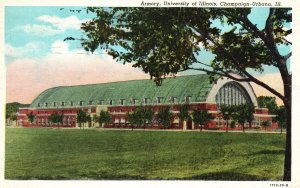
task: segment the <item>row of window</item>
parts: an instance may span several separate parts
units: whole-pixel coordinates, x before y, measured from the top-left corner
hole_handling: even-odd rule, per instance
[[[56,102],[48,103],[49,102],[42,103],[38,103],[38,107],[55,107],[62,106],[60,107],[69,106],[75,106],[75,103],[72,101],[68,102],[59,102],[61,103]],[[98,102],[97,100],[97,105],[106,105],[104,104],[110,105],[114,105],[114,101],[112,100],[108,100],[105,104],[105,100],[99,100]],[[157,104],[162,103],[164,97],[157,97],[156,100]],[[175,97],[170,97],[169,101],[172,103],[176,103],[177,102],[177,98]],[[184,102],[188,103],[191,99],[191,96],[185,96],[184,98]],[[150,102],[150,98],[144,98],[143,100],[143,104],[149,104]],[[137,105],[139,101],[138,99],[132,99],[131,102],[133,105]],[[124,99],[120,99],[119,101],[119,105],[125,105],[126,100]],[[77,105],[82,106],[86,103],[83,101],[79,101],[77,104]],[[87,105],[92,105],[94,104],[93,101],[88,101]]]
[[[218,105],[224,104],[229,105],[238,105],[247,103],[251,103],[251,100],[248,94],[242,86],[234,82],[229,82],[220,88],[215,98]]]

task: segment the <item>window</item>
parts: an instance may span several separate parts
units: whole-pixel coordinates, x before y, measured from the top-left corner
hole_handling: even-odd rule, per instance
[[[191,98],[191,96],[186,96],[185,98],[185,102],[188,103],[190,102]]]
[[[79,106],[83,106],[83,101],[79,101]]]
[[[48,103],[46,101],[44,105],[46,107],[48,107]]]
[[[125,103],[125,99],[120,99],[120,105],[124,105]]]
[[[61,102],[61,106],[65,106],[65,102]]]
[[[176,101],[176,97],[170,97],[170,101],[171,103],[175,103]]]
[[[144,98],[144,104],[148,104],[149,100],[149,98]]]
[[[41,105],[42,104],[38,103],[38,107],[41,107]]]
[[[99,105],[103,105],[104,104],[104,100],[100,100],[96,103]]]
[[[157,97],[157,103],[161,103],[163,99],[163,97]]]
[[[89,105],[92,105],[93,103],[93,101],[91,99],[89,102]]]
[[[57,107],[57,102],[53,102],[53,106],[56,107]]]
[[[225,104],[226,105],[236,105],[248,103],[251,103],[251,100],[249,95],[245,89],[239,84],[235,82],[229,82],[220,88],[215,97],[216,103],[219,105]]]
[[[109,105],[113,105],[113,100],[109,100]]]
[[[70,106],[73,106],[73,101],[70,101]]]
[[[132,99],[133,106],[134,104],[135,106],[138,102],[138,100],[136,99]]]

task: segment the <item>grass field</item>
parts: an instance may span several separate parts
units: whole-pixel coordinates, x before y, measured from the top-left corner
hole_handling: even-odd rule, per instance
[[[182,179],[205,180],[281,180],[283,173],[284,145],[285,135],[275,134],[226,133],[153,131],[111,131],[107,130],[49,129],[34,129],[6,128],[5,179]]]

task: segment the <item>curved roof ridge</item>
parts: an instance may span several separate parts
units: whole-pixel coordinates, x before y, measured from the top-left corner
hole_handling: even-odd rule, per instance
[[[32,103],[29,107],[36,107],[40,104],[57,102],[58,105],[61,102],[76,102],[73,104],[77,104],[81,101],[86,101],[86,105],[88,101],[96,101],[103,100],[107,102],[109,100],[115,100],[114,104],[118,103],[117,99],[125,99],[127,105],[130,105],[132,98],[139,99],[143,99],[144,97],[151,98],[150,104],[155,104],[156,102],[155,97],[164,97],[162,104],[169,102],[167,98],[172,96],[178,98],[178,102],[182,102],[185,95],[192,96],[192,102],[198,102],[205,101],[208,92],[212,87],[212,83],[209,82],[209,76],[206,74],[196,74],[194,75],[168,77],[164,80],[162,86],[157,87],[155,83],[151,79],[129,80],[101,83],[66,86],[59,86],[47,89],[40,94]]]
[[[43,92],[47,90],[52,89],[63,87],[69,87],[86,86],[90,86],[102,84],[106,84],[119,83],[125,82],[138,81],[142,81],[146,80],[149,81],[153,81],[153,80],[149,78],[150,79],[146,79],[146,78],[144,79],[138,79],[126,80],[116,81],[108,82],[104,82],[88,84],[71,85],[57,86],[52,87],[45,90]],[[184,77],[196,76],[203,75],[208,75],[206,74],[194,74],[192,75],[181,75],[173,77],[167,77],[164,79],[174,79]]]

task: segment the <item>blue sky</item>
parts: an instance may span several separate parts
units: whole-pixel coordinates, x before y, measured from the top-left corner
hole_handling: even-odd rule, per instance
[[[36,44],[31,46],[27,46],[27,52],[23,55],[35,58],[44,56],[50,53],[52,43],[58,40],[62,40],[66,37],[71,36],[75,36],[82,37],[82,32],[73,25],[59,27],[55,25],[55,21],[51,21],[51,17],[56,17],[61,19],[60,21],[72,17],[78,19],[73,21],[78,23],[93,17],[92,13],[86,14],[84,7],[55,7],[51,6],[43,7],[24,7],[20,6],[18,7],[5,7],[5,43],[17,48],[26,47],[26,44]],[[260,29],[264,28],[265,23],[268,13],[268,8],[255,8],[249,16],[250,20],[256,24]],[[80,49],[81,47],[80,42],[72,41],[68,43],[70,49]],[[201,58],[202,61],[208,61],[213,57],[211,53],[204,52]],[[215,26],[221,26],[223,31],[229,30],[231,28],[226,25],[222,27],[219,22],[215,22]],[[287,54],[290,49],[286,47],[282,47],[280,50],[282,54]],[[6,63],[8,63],[14,58],[8,55]],[[83,9],[80,13],[69,11],[72,10],[79,10]],[[35,48],[33,47],[39,46],[34,50],[30,50],[30,47]],[[48,15],[48,19],[44,17]],[[274,71],[271,68],[269,71]]]
[[[70,12],[69,10],[80,9],[84,7],[48,7],[5,7],[5,43],[17,48],[23,47],[31,43],[38,45],[38,48],[33,51],[27,48],[27,53],[23,54],[26,56],[36,58],[42,57],[50,53],[51,45],[54,41],[61,40],[68,36],[81,36],[81,32],[77,26],[73,25],[56,27],[54,21],[51,21],[51,17],[56,17],[62,19],[70,18],[71,17],[75,18],[74,23],[82,21],[88,19],[93,15],[84,13],[83,12],[79,13]],[[70,49],[81,48],[80,43],[73,41],[70,45]],[[8,64],[13,57],[6,56],[8,59]],[[49,16],[48,20],[45,16]]]
[[[16,89],[22,94],[22,87],[25,91],[29,85],[41,85],[36,90],[37,93],[44,89],[54,86],[61,85],[68,85],[94,83],[104,81],[117,81],[123,79],[149,78],[149,76],[136,69],[130,67],[130,64],[126,67],[114,61],[106,55],[99,54],[99,49],[98,53],[91,55],[84,51],[78,41],[72,41],[62,42],[65,38],[71,36],[79,38],[83,35],[79,24],[93,17],[91,13],[87,14],[83,7],[78,7],[30,6],[26,7],[22,6],[6,6],[5,11],[5,62],[7,66],[7,71],[8,89],[7,95],[12,95]],[[249,17],[261,30],[263,28],[268,14],[268,8],[254,8]],[[209,62],[213,56],[210,52],[202,52],[200,60],[204,62]],[[275,68],[266,67],[265,74],[277,72]],[[223,31],[230,29],[228,26],[215,22],[214,24],[221,27]],[[291,49],[286,47],[281,47],[280,52],[286,55]],[[99,71],[92,74],[95,68],[87,68],[88,61],[95,63],[89,65],[92,67],[98,67]],[[77,74],[75,78],[65,79],[66,70],[72,75]],[[27,85],[23,84],[24,86],[15,84],[18,82],[24,82],[25,75],[29,81]],[[118,79],[115,72],[124,69],[124,77],[120,73]],[[104,79],[101,75],[105,75],[111,73],[110,80]],[[105,62],[110,62],[110,66],[116,69],[109,69],[105,67]],[[182,74],[192,74],[199,73],[198,71],[188,71]],[[81,70],[86,70],[84,75],[78,74]],[[79,10],[82,9],[80,13],[69,11],[72,10]],[[52,79],[54,76],[62,78],[59,80]],[[26,73],[25,67],[31,67]],[[31,98],[38,94],[34,93]],[[60,72],[62,68],[65,72]],[[14,101],[18,100],[15,96]],[[14,75],[20,75],[18,78]],[[107,72],[100,72],[103,70]]]

